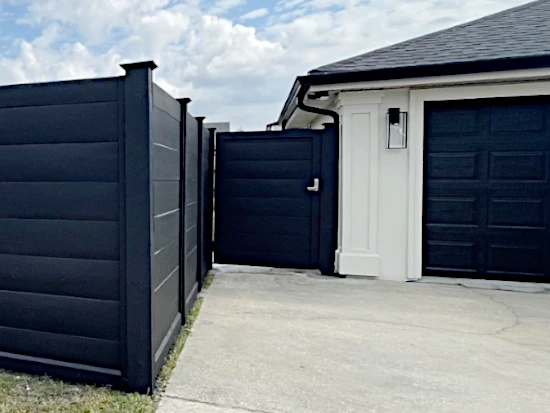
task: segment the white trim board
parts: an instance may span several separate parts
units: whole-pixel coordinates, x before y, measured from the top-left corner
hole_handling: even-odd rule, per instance
[[[426,102],[439,101],[467,100],[476,99],[550,95],[550,82],[534,82],[532,83],[521,83],[505,85],[491,85],[467,86],[414,90],[410,91],[410,104],[409,108],[410,126],[409,149],[410,153],[409,164],[409,176],[408,235],[407,278],[411,280],[422,278],[423,218],[423,201],[424,179],[423,174],[424,152],[424,139],[425,135],[424,126],[425,115],[424,110]]]

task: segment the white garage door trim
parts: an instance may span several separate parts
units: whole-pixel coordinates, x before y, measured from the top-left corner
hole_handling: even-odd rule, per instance
[[[424,151],[424,125],[425,115],[424,110],[425,102],[434,101],[444,101],[509,97],[550,95],[550,82],[534,82],[513,84],[457,87],[417,90],[410,91],[410,132],[409,149],[410,153],[409,164],[409,195],[408,218],[408,268],[407,275],[409,279],[420,279],[422,275],[423,221],[423,201],[424,179],[423,173]]]

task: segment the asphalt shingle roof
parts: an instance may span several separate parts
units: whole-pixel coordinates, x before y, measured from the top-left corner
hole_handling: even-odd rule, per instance
[[[467,23],[354,57],[320,67],[309,73],[316,75],[379,70],[410,67],[440,65],[513,58],[550,56],[550,0],[539,0]]]

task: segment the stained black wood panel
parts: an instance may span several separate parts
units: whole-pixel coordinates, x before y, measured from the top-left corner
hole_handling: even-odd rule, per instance
[[[118,240],[119,230],[117,222],[57,220],[27,219],[0,219],[0,254],[27,255],[48,257],[86,259],[119,260],[119,244]]]
[[[0,326],[76,336],[109,340],[119,340],[119,333],[118,302],[114,301],[95,300],[78,298],[21,292],[0,291]]]
[[[76,363],[114,369],[120,369],[120,341],[106,340],[68,335],[5,327],[0,327],[0,341],[2,345],[2,351],[13,353],[25,354],[30,356],[72,363]]]
[[[29,85],[13,85],[0,87],[0,108],[39,106],[47,106],[68,105],[117,101],[118,97],[118,89],[123,80],[122,78],[106,78],[104,79],[89,79],[73,81],[55,82],[42,83]]]
[[[63,370],[67,377],[84,379],[92,376],[96,379],[119,377],[122,363],[121,340],[120,211],[120,123],[119,90],[122,85],[121,78],[4,87],[0,88],[0,366],[51,374]]]
[[[11,182],[118,182],[118,143],[68,143],[62,144],[4,145],[0,145],[0,181]]]
[[[154,143],[152,147],[153,157],[153,179],[156,181],[171,181],[176,182],[179,178],[179,150],[177,150]]]
[[[0,218],[56,219],[102,221],[117,221],[119,217],[119,188],[118,183],[96,182],[0,182]]]
[[[175,99],[167,92],[159,86],[157,84],[153,84],[153,89],[154,107],[159,110],[170,116],[179,123],[181,120],[181,106],[179,102]],[[175,143],[174,147],[179,147],[179,140]],[[170,135],[174,132],[172,131],[167,134]]]
[[[151,278],[152,288],[151,307],[153,374],[158,373],[163,361],[164,356],[170,348],[178,330],[172,328],[175,320],[182,318],[179,312],[180,282],[179,272],[180,264],[179,250],[181,247],[179,237],[182,215],[180,205],[180,191],[179,187],[181,167],[180,163],[181,135],[181,105],[157,85],[153,84],[153,105],[151,115],[151,144],[152,168],[151,172],[152,220]]]
[[[90,103],[83,106],[74,104],[46,106],[17,107],[0,109],[0,135],[2,135],[2,144],[25,144],[58,143],[117,141],[118,137],[116,128],[118,115],[118,107],[117,102],[100,102],[96,103]]]
[[[183,109],[183,105],[152,82],[152,71],[156,66],[152,61],[122,65],[127,75],[119,78],[0,87],[0,368],[57,376],[65,379],[114,385],[128,390],[151,394],[157,375],[180,330],[184,314],[189,312],[197,296],[197,254],[200,229],[198,189],[198,122]],[[191,134],[188,147],[184,145],[186,132]],[[184,169],[188,156],[190,168],[187,176]],[[184,209],[188,212],[187,220],[182,219]]]
[[[153,307],[153,326],[162,334],[153,334],[153,347],[157,352],[161,345],[161,344],[165,337],[167,335],[174,320],[179,313],[178,302],[179,298],[179,294],[173,294],[179,290],[179,281],[177,268],[154,290],[155,298],[155,304]]]
[[[154,199],[153,203],[155,216],[172,211],[179,210],[179,181],[153,181],[153,193]]]
[[[163,248],[155,252],[152,261],[152,284],[155,289],[169,276],[177,269],[179,268],[179,240],[175,239],[169,244]]]
[[[0,290],[25,292],[95,299],[118,301],[120,297],[119,261],[113,261],[33,256],[0,254]]]
[[[184,165],[185,170],[184,195],[184,215],[185,215],[183,236],[184,288],[184,313],[187,315],[196,299],[199,288],[198,262],[199,258],[198,250],[199,232],[199,141],[200,137],[199,130],[199,121],[188,113],[185,116],[186,120],[185,125],[185,142]]]
[[[198,263],[198,275],[200,287],[201,288],[212,265],[213,216],[213,186],[212,188],[214,170],[213,159],[210,155],[210,151],[213,150],[213,144],[210,143],[214,136],[210,131],[203,127],[202,122],[199,140],[199,205],[199,218]]]
[[[522,280],[548,280],[550,272],[550,210],[549,154],[550,150],[550,103],[547,98],[517,98],[436,103],[427,104],[426,117],[424,229],[424,267],[427,274]]]
[[[323,131],[305,131],[291,130],[280,132],[231,133],[218,134],[217,141],[215,262],[228,263],[304,268],[318,268],[327,273],[333,273],[335,228],[337,139],[334,128],[328,128]],[[320,192],[308,192],[307,187],[313,185],[314,178],[320,179]]]

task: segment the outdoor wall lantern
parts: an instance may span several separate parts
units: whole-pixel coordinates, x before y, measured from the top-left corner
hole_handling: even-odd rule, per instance
[[[388,120],[387,149],[403,149],[407,148],[407,112],[401,112],[399,108],[389,108],[387,116]]]

